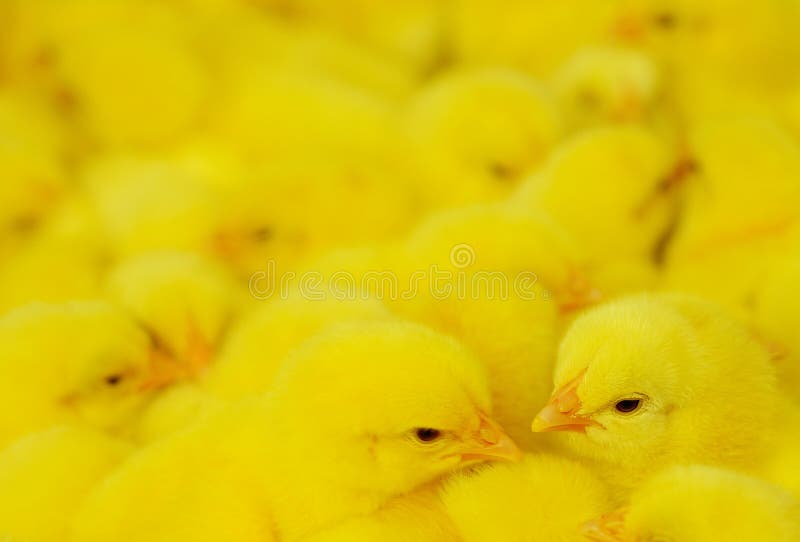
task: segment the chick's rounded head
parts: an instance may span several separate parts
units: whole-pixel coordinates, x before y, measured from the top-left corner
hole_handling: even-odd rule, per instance
[[[427,190],[438,189],[441,193],[429,194],[435,205],[450,205],[497,199],[507,194],[527,171],[539,164],[559,137],[560,121],[552,99],[540,83],[524,74],[512,70],[488,69],[479,71],[448,74],[422,91],[412,103],[406,117],[406,127],[413,146],[420,159],[423,172],[437,182],[426,185]]]
[[[19,308],[7,314],[0,322],[0,335],[3,339],[0,366],[4,408],[1,438],[60,422],[80,420],[100,429],[122,430],[153,390],[155,381],[165,383],[161,375],[167,363],[152,348],[148,335],[120,309],[104,302],[85,301],[57,305],[35,304]],[[21,408],[25,408],[26,416],[21,417],[10,414]]]
[[[359,474],[349,483],[363,483],[363,475],[370,472],[373,484],[395,493],[415,487],[460,466],[482,460],[499,459],[517,459],[520,453],[513,442],[490,416],[491,406],[486,379],[479,362],[458,342],[418,325],[407,323],[367,323],[341,326],[311,339],[290,356],[276,380],[273,397],[284,404],[286,420],[295,419],[314,426],[305,428],[329,444],[331,454],[342,454],[342,470],[359,467]]]
[[[765,442],[777,418],[778,393],[775,375],[765,351],[753,340],[749,332],[714,305],[703,300],[676,294],[651,294],[625,298],[597,308],[576,319],[561,343],[555,374],[555,390],[550,401],[533,422],[534,431],[560,431],[567,437],[565,444],[575,452],[616,468],[622,485],[635,484],[637,478],[658,467],[683,460],[707,460],[729,465],[753,466],[765,452]]]
[[[730,541],[755,542],[765,540],[788,542],[800,537],[800,503],[790,495],[762,480],[728,470],[702,465],[691,465],[670,468],[656,475],[633,494],[629,505],[625,508],[605,515],[584,526],[584,534],[591,540],[599,542],[662,540],[678,542],[697,542]]]

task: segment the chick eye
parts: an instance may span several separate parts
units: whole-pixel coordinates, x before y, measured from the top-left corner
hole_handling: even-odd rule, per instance
[[[636,411],[640,408],[641,403],[641,399],[626,399],[618,401],[615,405],[615,408],[618,412],[626,414],[632,413]]]
[[[415,437],[421,442],[427,443],[432,442],[436,440],[441,436],[441,432],[439,430],[431,428],[418,428],[414,430]]]
[[[114,374],[106,376],[104,380],[107,385],[111,386],[115,386],[119,385],[122,381],[123,380],[123,376],[119,374]]]
[[[653,22],[658,28],[665,30],[671,30],[675,28],[677,24],[677,20],[676,16],[672,13],[668,12],[662,12],[656,14],[653,18]]]
[[[272,229],[266,226],[255,229],[252,231],[250,235],[253,242],[258,243],[264,243],[268,241],[272,238],[274,234]]]

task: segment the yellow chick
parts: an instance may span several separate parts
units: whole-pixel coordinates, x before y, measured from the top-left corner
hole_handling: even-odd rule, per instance
[[[405,542],[412,540],[423,542],[453,542],[460,539],[451,520],[448,516],[439,495],[439,482],[428,485],[409,494],[393,499],[373,514],[348,520],[336,526],[304,539],[308,542],[371,542],[378,540],[389,542]]]
[[[413,70],[399,63],[393,62],[380,52],[360,46],[347,38],[325,28],[296,26],[288,22],[264,16],[254,8],[223,11],[222,15],[215,13],[209,17],[202,29],[206,35],[214,36],[213,40],[199,44],[202,54],[209,59],[214,75],[223,81],[245,76],[248,71],[265,70],[342,83],[392,101],[404,100],[417,84]]]
[[[228,339],[218,359],[203,380],[202,387],[221,399],[232,400],[269,391],[287,355],[307,339],[337,324],[358,321],[385,321],[393,319],[391,314],[378,300],[364,299],[348,299],[340,300],[330,296],[320,299],[305,296],[300,293],[294,293],[284,297],[270,300],[246,314],[232,328]]]
[[[642,52],[637,50],[611,47],[590,47],[577,52],[557,72],[552,83],[557,100],[567,125],[573,130],[589,128],[604,124],[641,122],[649,124],[657,121],[663,103],[661,75],[655,61]]]
[[[16,441],[0,452],[0,537],[10,540],[24,540],[28,542],[54,542],[67,540],[73,516],[92,488],[121,463],[133,449],[130,445],[83,427],[60,426],[26,436]]]
[[[579,0],[552,2],[545,0],[531,0],[523,2],[515,0],[504,0],[498,3],[488,3],[482,0],[458,0],[452,4],[450,27],[452,34],[452,56],[461,63],[471,65],[505,65],[524,70],[538,77],[548,78],[573,54],[582,47],[605,42],[611,37],[610,27],[618,15],[619,0],[607,0],[588,4]]]
[[[794,2],[775,0],[754,3],[743,0],[713,0],[702,2],[687,0],[646,0],[626,3],[614,26],[617,35],[628,42],[642,46],[652,51],[668,64],[671,77],[671,88],[688,116],[737,111],[741,105],[768,109],[774,100],[798,85],[798,75],[791,67],[800,60],[800,43],[794,30],[800,19],[800,10]]]
[[[90,205],[80,197],[69,197],[55,208],[47,219],[33,231],[13,253],[12,257],[0,261],[0,313],[34,302],[60,303],[76,300],[97,298],[101,296],[100,288],[102,277],[108,266],[108,252],[103,236]]]
[[[687,183],[685,204],[680,221],[666,254],[665,287],[687,291],[710,297],[736,310],[748,306],[771,260],[787,251],[793,244],[793,226],[797,223],[800,192],[796,179],[800,174],[800,147],[789,135],[769,121],[759,118],[741,116],[702,123],[690,133],[689,148],[697,172]]]
[[[674,161],[669,147],[649,130],[636,126],[600,128],[580,133],[561,146],[538,174],[531,176],[519,189],[513,201],[523,208],[543,210],[573,236],[599,266],[608,259],[649,260],[659,241],[668,229],[675,213],[674,170]]]
[[[76,518],[75,541],[84,542],[124,538],[129,542],[179,540],[296,540],[351,517],[373,513],[392,498],[408,492],[462,466],[489,459],[518,459],[520,451],[489,415],[491,404],[480,364],[459,343],[417,325],[392,323],[372,323],[340,327],[317,336],[295,351],[278,376],[272,393],[258,400],[246,402],[144,450],[99,486]]]
[[[660,540],[675,542],[757,542],[765,541],[786,542],[798,540],[800,533],[800,503],[788,494],[760,480],[737,473],[707,466],[694,465],[674,467],[658,474],[635,492],[628,507],[606,515],[586,525],[583,530],[586,538],[595,542],[640,542]]]
[[[422,74],[433,68],[441,55],[444,7],[438,0],[388,0],[378,3],[367,0],[343,0],[334,5],[324,0],[256,0],[257,4],[265,6],[273,15],[297,26],[323,27],[341,34],[369,49],[379,52],[389,60],[406,66],[417,73]]]
[[[402,166],[399,131],[396,115],[396,107],[386,100],[342,82],[331,79],[326,80],[284,70],[247,69],[227,79],[220,90],[221,95],[211,115],[210,124],[211,133],[234,146],[248,159],[256,164],[269,165],[274,161],[291,159],[299,164],[319,160],[332,160],[353,166],[364,163]]]
[[[116,267],[107,278],[106,289],[108,297],[131,314],[137,321],[148,329],[160,347],[184,365],[192,376],[204,371],[215,357],[228,327],[236,316],[244,294],[227,270],[214,262],[195,254],[166,252],[148,254],[125,261]]]
[[[749,331],[716,305],[693,297],[676,294],[644,294],[609,303],[577,317],[562,340],[555,371],[553,397],[532,422],[534,432],[559,432],[561,446],[593,463],[615,487],[624,492],[663,467],[676,463],[699,462],[752,471],[762,469],[776,444],[788,406],[778,390],[775,371],[765,350],[754,340]]]
[[[176,160],[149,158],[129,154],[109,155],[87,163],[82,180],[102,231],[115,257],[120,259],[148,252],[167,250],[196,251],[211,250],[216,225],[221,189],[204,177],[197,177],[189,167]]]
[[[502,204],[490,204],[436,213],[419,226],[396,253],[400,290],[389,305],[394,312],[456,337],[475,351],[487,369],[497,418],[515,440],[528,446],[535,437],[528,430],[530,415],[547,393],[562,316],[596,300],[597,293],[583,275],[581,255],[558,226],[544,217],[515,211]]]
[[[60,305],[34,304],[7,313],[0,321],[0,393],[3,415],[0,419],[0,447],[20,435],[62,423],[81,422],[93,427],[114,432],[122,432],[154,390],[175,379],[175,364],[153,348],[147,335],[120,309],[102,302],[76,302]]]
[[[28,96],[7,91],[0,91],[0,176],[4,180],[0,185],[0,259],[9,256],[40,227],[47,215],[63,197],[69,187],[65,165],[64,131],[57,118],[42,104]]]
[[[318,162],[279,159],[253,173],[251,178],[228,191],[218,213],[218,225],[212,245],[216,255],[230,264],[243,276],[250,280],[256,272],[265,272],[272,261],[278,271],[297,271],[305,262],[333,249],[392,240],[404,234],[418,216],[418,207],[414,192],[407,182],[367,159],[360,164],[330,156]]]
[[[199,125],[207,104],[209,76],[193,49],[185,28],[186,18],[163,2],[148,4],[126,3],[98,24],[70,34],[59,50],[57,69],[72,114],[82,128],[102,147],[132,146],[154,148],[170,143]]]
[[[485,69],[481,70],[465,70],[447,73],[428,85],[414,98],[405,114],[405,125],[414,153],[418,158],[425,190],[432,206],[438,207],[500,199],[509,193],[525,173],[542,162],[560,135],[560,121],[554,101],[543,85],[525,74],[506,69]]]
[[[795,250],[782,257],[777,257],[762,277],[752,298],[747,306],[749,318],[758,336],[767,346],[772,353],[778,370],[780,385],[793,397],[800,400],[800,346],[794,324],[800,316],[800,304],[791,293],[795,284],[800,280],[800,252]]]
[[[460,539],[466,542],[489,542],[499,540],[514,542],[541,540],[565,542],[581,542],[581,524],[607,508],[609,500],[607,489],[585,466],[565,458],[546,455],[527,455],[520,464],[492,465],[473,472],[456,475],[446,482],[442,494],[445,508],[457,527]]]
[[[160,391],[145,407],[136,418],[131,433],[132,439],[140,445],[153,443],[207,418],[225,407],[227,403],[207,391],[196,382],[180,382]]]

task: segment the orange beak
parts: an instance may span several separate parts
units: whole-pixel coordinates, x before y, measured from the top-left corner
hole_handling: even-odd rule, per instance
[[[204,336],[196,325],[190,325],[189,329],[188,344],[188,348],[186,353],[185,366],[186,376],[189,378],[195,378],[205,370],[210,364],[214,355],[214,348]]]
[[[631,43],[641,42],[645,35],[645,28],[641,18],[632,13],[627,13],[620,16],[613,25],[612,30],[612,36],[624,42]]]
[[[614,111],[613,116],[616,121],[621,122],[627,122],[641,120],[643,109],[642,99],[637,92],[632,89],[625,91],[622,100],[618,108]]]
[[[620,509],[604,515],[583,525],[581,529],[581,534],[588,539],[594,542],[623,542],[626,510]]]
[[[473,441],[455,454],[460,456],[462,462],[503,460],[517,462],[522,459],[523,454],[514,442],[499,425],[486,415],[481,412],[479,426]]]
[[[581,309],[595,304],[601,301],[603,297],[602,292],[595,288],[583,274],[573,271],[570,277],[566,288],[565,297],[561,302],[559,307],[562,314],[568,314]]]
[[[181,379],[184,375],[184,371],[180,365],[170,356],[165,353],[161,348],[154,347],[151,352],[148,375],[140,387],[140,391],[144,392],[157,390],[165,387]]]
[[[583,380],[586,371],[584,370],[574,379],[563,386],[555,392],[548,403],[538,414],[532,424],[532,432],[568,431],[585,432],[587,426],[600,424],[587,417],[577,414],[582,406],[580,399],[577,393],[577,388]]]

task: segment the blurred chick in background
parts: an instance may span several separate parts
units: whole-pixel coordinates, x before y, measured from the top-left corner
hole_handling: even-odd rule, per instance
[[[0,91],[0,176],[4,180],[0,185],[0,258],[5,259],[12,256],[37,230],[70,187],[66,170],[66,154],[64,129],[58,118],[39,103],[21,93]]]
[[[58,426],[22,437],[0,452],[0,536],[13,540],[24,540],[34,542],[54,542],[68,539],[74,515],[93,487],[121,463],[133,449],[131,445],[88,428],[75,426]]]
[[[120,309],[102,302],[79,302],[63,305],[33,304],[8,313],[0,321],[0,366],[3,406],[0,421],[0,447],[26,433],[65,423],[81,423],[114,433],[125,434],[126,427],[154,390],[171,382],[176,378],[177,364],[155,349],[146,333]]]
[[[747,310],[761,283],[766,279],[765,270],[773,259],[786,253],[794,244],[800,188],[796,181],[800,173],[800,148],[795,140],[773,123],[763,118],[741,116],[733,119],[720,119],[700,125],[690,133],[690,153],[697,170],[686,183],[686,200],[681,219],[666,255],[665,287],[693,292],[713,298],[735,310]]]
[[[412,101],[404,119],[414,155],[418,157],[423,190],[432,207],[454,206],[499,199],[510,193],[522,176],[541,162],[558,139],[561,131],[561,121],[553,99],[542,84],[524,74],[512,70],[484,69],[445,74],[426,86]]]
[[[279,374],[273,392],[256,401],[244,403],[146,449],[98,487],[77,518],[75,541],[118,539],[151,541],[181,539],[295,540],[351,517],[374,512],[390,499],[433,480],[453,469],[487,459],[518,459],[520,452],[490,416],[490,398],[481,366],[469,352],[453,340],[417,325],[392,323],[351,324],[318,336],[294,352]]]
[[[513,198],[516,205],[531,212],[544,212],[569,233],[586,253],[590,263],[590,275],[595,276],[601,288],[615,294],[648,287],[656,281],[654,261],[660,240],[667,233],[675,216],[677,195],[674,189],[678,179],[672,178],[674,158],[668,146],[648,130],[633,126],[601,128],[580,133],[558,148],[542,170],[525,181]]]
[[[663,105],[663,92],[659,69],[654,60],[638,50],[610,47],[593,47],[581,49],[565,62],[553,78],[552,84],[567,125],[572,131],[612,123],[656,123],[660,121],[660,109]]]
[[[199,374],[207,368],[215,357],[226,331],[238,312],[243,296],[237,284],[226,268],[196,255],[185,253],[153,253],[123,262],[109,274],[106,287],[109,298],[126,310],[149,331],[159,347],[181,363],[189,372],[186,377]]]
[[[711,467],[695,465],[670,468],[657,475],[637,490],[626,508],[606,515],[586,525],[583,530],[586,538],[595,542],[643,542],[649,540],[668,540],[674,542],[758,542],[768,540],[786,542],[797,540],[800,533],[800,503],[790,495],[762,481],[745,475]]]

